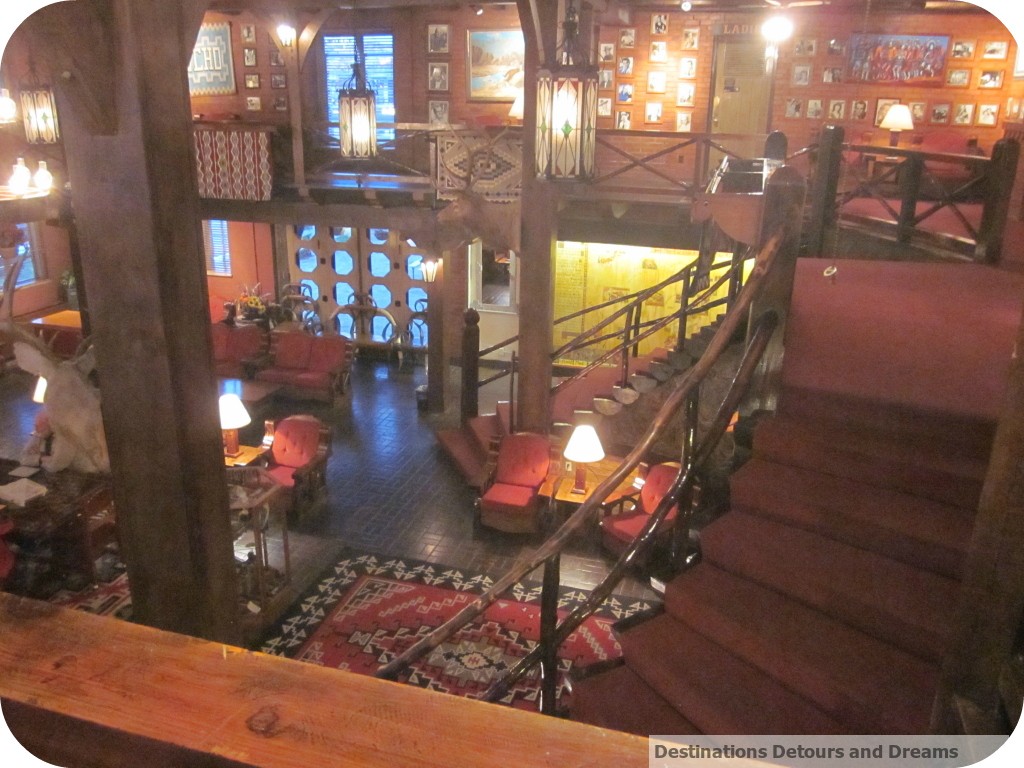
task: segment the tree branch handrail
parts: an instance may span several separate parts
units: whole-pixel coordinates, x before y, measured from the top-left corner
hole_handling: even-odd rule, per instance
[[[746,284],[703,354],[681,377],[662,405],[648,429],[615,470],[599,484],[589,498],[537,549],[520,557],[508,572],[497,579],[491,587],[448,620],[377,671],[376,677],[393,679],[417,659],[440,644],[482,613],[513,585],[563,549],[568,540],[582,527],[606,498],[633,470],[650,450],[682,402],[703,381],[711,367],[720,357],[743,321],[747,320],[747,311],[765,283],[765,276],[770,273],[784,239],[784,230],[780,229],[771,236],[759,253],[754,267]]]

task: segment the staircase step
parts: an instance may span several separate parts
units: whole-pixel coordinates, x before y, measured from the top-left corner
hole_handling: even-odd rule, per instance
[[[597,726],[646,736],[654,734],[693,735],[700,733],[695,726],[681,715],[628,667],[623,664],[609,670],[572,681],[570,707],[571,719]]]
[[[648,374],[640,372],[634,372],[629,377],[629,384],[636,390],[641,393],[648,393],[658,386],[658,380]]]
[[[830,618],[780,594],[703,562],[671,582],[666,589],[665,608],[671,615],[813,702],[816,706],[839,721],[850,733],[926,733],[939,673],[938,667]]]
[[[986,468],[986,459],[960,455],[938,442],[926,439],[897,441],[876,437],[863,432],[777,416],[760,422],[754,434],[754,455],[786,464],[913,494],[951,505],[973,509],[977,507]]]
[[[687,351],[677,350],[671,350],[666,355],[667,362],[677,371],[682,371],[687,369],[692,366],[696,358]]]
[[[670,615],[664,614],[622,633],[619,639],[627,665],[685,718],[705,734],[830,734],[843,732],[839,723],[753,666],[736,657]],[[618,697],[619,706],[632,706],[628,699]]]
[[[486,465],[486,451],[481,449],[476,438],[468,429],[461,428],[436,431],[436,437],[441,447],[453,462],[460,473],[470,487],[479,489],[484,480],[484,473]]]
[[[625,387],[616,385],[612,389],[612,397],[617,401],[625,405],[631,405],[639,399],[640,393],[631,387]]]
[[[722,569],[788,595],[836,619],[928,660],[939,660],[946,646],[950,629],[947,614],[958,598],[959,582],[806,531],[783,525],[768,519],[733,510],[706,526],[701,533],[702,558]]]
[[[798,527],[951,578],[959,578],[971,535],[973,519],[971,511],[888,489],[865,485],[843,477],[822,474],[754,457],[730,478],[730,496],[732,508]]]
[[[674,368],[666,362],[658,360],[651,360],[646,369],[647,373],[660,382],[668,381],[676,372]]]
[[[606,397],[594,397],[592,402],[595,411],[605,416],[613,416],[619,413],[624,407],[622,403],[614,399]]]

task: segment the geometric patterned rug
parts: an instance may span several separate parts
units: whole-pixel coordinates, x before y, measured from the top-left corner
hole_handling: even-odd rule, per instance
[[[491,577],[435,564],[350,551],[317,582],[267,634],[257,649],[264,652],[342,670],[370,675],[460,610],[491,585]],[[498,677],[532,649],[539,638],[540,584],[528,582],[515,585],[504,599],[494,602],[483,615],[417,662],[402,678],[403,682],[436,691],[476,698]],[[611,597],[559,649],[558,700],[564,694],[565,676],[572,667],[620,656],[620,649],[611,629],[616,621],[654,606],[648,601]],[[539,698],[539,672],[536,668],[510,691],[502,703],[536,712]],[[585,591],[562,589],[559,602],[560,615],[564,615],[585,598]]]

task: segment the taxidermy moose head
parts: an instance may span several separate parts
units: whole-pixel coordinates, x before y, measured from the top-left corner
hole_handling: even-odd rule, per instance
[[[44,405],[53,435],[51,452],[39,461],[48,472],[71,468],[84,472],[109,472],[109,458],[101,416],[99,391],[88,378],[95,364],[92,348],[83,344],[73,358],[63,361],[38,337],[13,321],[13,297],[18,274],[26,256],[19,256],[7,271],[0,301],[0,332],[12,337],[17,365],[28,373],[45,378],[47,383]]]

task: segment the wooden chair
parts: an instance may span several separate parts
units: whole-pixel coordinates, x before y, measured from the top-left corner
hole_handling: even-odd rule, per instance
[[[643,486],[638,494],[623,497],[605,508],[607,515],[600,522],[603,546],[618,557],[632,542],[640,532],[673,483],[679,471],[679,465],[674,463],[661,463],[653,466],[649,469]],[[658,531],[658,538],[669,535],[678,510],[677,504],[669,512]]]
[[[550,462],[550,443],[546,436],[534,433],[517,433],[504,436],[499,443],[493,469],[483,487],[478,505],[480,523],[485,526],[507,532],[537,532],[540,528],[541,503],[539,490],[548,473]]]
[[[266,420],[263,445],[267,450],[267,469],[277,482],[291,489],[291,501],[287,516],[290,523],[300,523],[312,518],[326,500],[326,484],[325,479],[327,460],[331,452],[331,429],[313,415],[291,415],[277,422]]]

